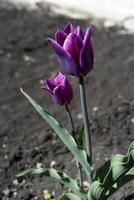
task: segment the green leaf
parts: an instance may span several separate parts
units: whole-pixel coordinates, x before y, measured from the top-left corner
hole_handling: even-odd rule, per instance
[[[126,175],[130,176],[134,176],[134,167],[130,169],[126,174]]]
[[[79,197],[72,193],[67,193],[63,195],[60,199],[61,200],[81,200]]]
[[[81,145],[79,146],[84,147],[84,135],[85,137],[84,130],[84,125],[80,130],[78,134],[79,136],[78,140],[77,141],[78,145]],[[77,132],[78,132],[78,131],[77,130]]]
[[[104,199],[106,191],[102,184],[101,185],[99,181],[95,181],[91,184],[90,189],[88,192],[88,200],[104,200],[105,198]]]
[[[112,159],[106,162],[103,166],[98,169],[94,178],[94,182],[91,185],[90,189],[88,193],[88,199],[91,200],[102,200],[106,199],[112,194],[115,192],[121,187],[128,182],[134,179],[134,143],[133,141],[129,148],[127,155],[124,155],[118,154],[112,157]]]
[[[32,168],[24,171],[18,174],[17,177],[23,176],[26,175],[45,175],[52,178],[68,187],[69,188],[81,198],[85,200],[86,200],[87,196],[83,189],[77,184],[78,183],[66,174],[60,171],[55,170],[57,169],[49,168],[43,168],[37,167],[39,168]]]
[[[61,124],[51,115],[47,112],[43,110],[43,108],[39,105],[25,92],[21,89],[21,91],[23,94],[29,101],[33,106],[37,112],[41,115],[43,119],[45,119],[55,132],[59,137],[61,140],[72,153],[77,161],[79,162],[85,171],[88,177],[90,176],[91,168],[90,170],[89,158],[86,153],[85,150],[81,149],[76,143],[74,139],[71,135],[67,130],[68,129],[63,128]]]

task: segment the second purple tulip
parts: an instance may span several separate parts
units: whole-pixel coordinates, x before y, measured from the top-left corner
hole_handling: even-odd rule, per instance
[[[73,92],[72,87],[70,83],[66,77],[65,75],[64,75],[60,72],[58,73],[51,79],[45,79],[43,84],[42,89],[47,90],[51,95],[54,101],[55,102],[60,105],[69,104],[71,101],[73,97]]]

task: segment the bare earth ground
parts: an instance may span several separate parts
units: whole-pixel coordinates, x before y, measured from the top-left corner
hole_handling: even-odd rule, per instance
[[[15,9],[11,10],[1,9],[0,12],[0,108],[0,200],[35,200],[33,199],[42,200],[43,190],[47,189],[49,191],[60,195],[63,189],[62,185],[58,184],[43,176],[17,179],[15,175],[22,170],[41,164],[46,167],[51,166],[51,161],[55,161],[55,168],[63,170],[75,178],[77,174],[74,159],[55,135],[51,129],[37,114],[22,95],[19,90],[20,85],[26,91],[40,104],[49,112],[58,118],[65,127],[69,128],[66,115],[64,112],[64,108],[53,104],[49,95],[40,89],[40,81],[44,75],[51,76],[56,72],[60,70],[60,68],[53,53],[46,40],[47,36],[52,36],[57,29],[65,24],[68,20],[67,18],[52,15],[52,13],[47,11],[41,12],[31,11],[29,12],[24,9],[19,11]],[[134,36],[127,34],[123,28],[119,27],[106,28],[102,27],[98,28],[94,27],[93,37],[95,53],[95,67],[91,74],[86,77],[86,89],[92,134],[93,146],[94,162],[97,167],[104,163],[112,154],[119,153],[126,153],[130,143],[134,138]],[[77,128],[81,125],[81,113],[79,101],[79,95],[77,81],[71,77],[70,78],[74,86],[74,99],[70,105]],[[134,199],[134,182],[131,182],[109,199],[115,200]],[[77,20],[73,23],[82,25],[85,29],[91,21]]]

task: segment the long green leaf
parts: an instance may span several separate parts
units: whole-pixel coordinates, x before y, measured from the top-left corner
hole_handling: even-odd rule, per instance
[[[26,175],[45,175],[52,178],[68,187],[69,188],[81,198],[85,200],[86,200],[87,196],[83,189],[77,184],[78,183],[66,174],[62,172],[52,168],[42,168],[38,167],[36,168],[32,168],[24,171],[18,174],[17,177],[18,177]]]
[[[72,153],[77,161],[79,162],[85,171],[88,177],[90,176],[90,171],[91,171],[89,162],[89,158],[86,153],[85,150],[81,149],[76,143],[74,139],[71,135],[67,130],[68,129],[63,128],[61,124],[51,115],[47,112],[43,110],[43,108],[39,105],[25,92],[21,89],[21,91],[23,94],[29,101],[33,106],[37,112],[41,115],[43,119],[45,119],[59,137],[61,140]]]

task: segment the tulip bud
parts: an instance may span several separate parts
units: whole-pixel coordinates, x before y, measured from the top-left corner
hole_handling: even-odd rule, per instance
[[[53,78],[54,79],[45,79],[44,83],[42,87],[42,89],[47,90],[51,95],[54,101],[55,102],[60,105],[69,104],[73,97],[73,93],[71,84],[70,83],[66,77],[66,76],[61,73],[62,72],[57,73]]]
[[[92,69],[94,64],[94,54],[92,45],[91,36],[92,29],[90,26],[87,30],[84,37],[82,30],[79,26],[75,28],[71,23],[68,23],[64,28],[63,30],[58,30],[55,35],[55,40],[48,38],[48,41],[58,56],[58,59],[60,64],[64,69],[66,73],[75,76],[79,77],[79,76],[88,74]]]

